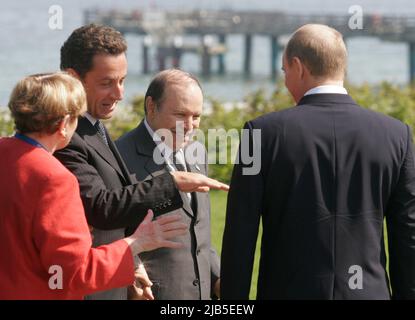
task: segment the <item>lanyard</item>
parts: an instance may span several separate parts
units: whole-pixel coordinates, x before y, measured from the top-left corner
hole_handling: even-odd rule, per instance
[[[46,150],[46,148],[41,144],[35,140],[25,135],[19,133],[15,133],[14,137],[23,141],[27,143],[36,147],[42,148]]]

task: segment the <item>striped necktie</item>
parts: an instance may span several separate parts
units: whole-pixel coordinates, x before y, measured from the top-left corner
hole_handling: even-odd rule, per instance
[[[178,152],[173,153],[173,161],[175,166],[178,172],[179,171],[187,171],[185,165],[178,155],[179,154],[179,150]]]
[[[173,163],[177,171],[182,171],[187,172],[186,167],[185,161],[183,152],[177,151],[178,152],[174,152],[172,157],[173,159]],[[193,208],[193,204],[195,203],[192,198],[195,196],[194,193],[186,193],[186,195],[191,205],[193,211],[195,211],[195,208]],[[180,156],[182,156],[183,154],[183,157]]]
[[[108,141],[105,130],[104,125],[98,120],[97,120],[94,126],[101,137],[106,145],[109,146]]]

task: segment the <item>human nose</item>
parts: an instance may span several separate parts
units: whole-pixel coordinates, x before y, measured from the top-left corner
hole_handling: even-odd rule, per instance
[[[111,93],[111,97],[115,100],[122,100],[124,95],[124,85],[120,83],[117,83],[112,89]]]
[[[194,127],[193,117],[191,116],[187,117],[186,116],[184,123],[185,131],[187,132],[192,131],[195,126]]]

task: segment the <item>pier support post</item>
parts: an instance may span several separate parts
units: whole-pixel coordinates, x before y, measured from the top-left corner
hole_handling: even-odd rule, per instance
[[[278,38],[277,36],[271,36],[270,40],[271,42],[271,76],[272,80],[276,80],[278,75],[279,75],[278,68],[278,62],[279,54],[281,50],[281,46],[279,45]]]
[[[166,48],[162,47],[159,46],[157,50],[158,67],[159,71],[161,71],[165,70],[166,66]]]
[[[245,38],[244,58],[244,74],[249,77],[251,74],[251,65],[252,45],[252,35],[246,33]]]
[[[205,78],[206,77],[210,76],[211,72],[211,59],[210,55],[209,50],[211,39],[207,36],[202,36],[202,53],[201,60],[202,74]]]
[[[145,36],[143,40],[142,47],[142,70],[143,74],[148,74],[150,73],[149,56],[149,49],[151,45],[151,37],[149,36]]]
[[[174,39],[173,45],[172,64],[173,68],[180,68],[180,62],[182,54],[183,41],[182,37],[178,36],[177,35]]]
[[[410,82],[413,83],[414,83],[415,79],[415,42],[410,42],[409,45],[409,59],[410,77]]]
[[[218,74],[220,75],[224,75],[226,72],[225,63],[225,59],[224,53],[220,53],[219,55],[218,53]],[[220,44],[225,47],[226,43],[226,37],[224,34],[220,34],[219,36],[218,34],[219,42]]]

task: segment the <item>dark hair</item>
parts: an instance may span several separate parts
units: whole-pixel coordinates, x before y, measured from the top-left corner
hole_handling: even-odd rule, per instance
[[[82,79],[87,72],[91,70],[93,66],[93,59],[95,55],[102,54],[117,55],[126,52],[127,48],[127,44],[122,34],[118,31],[111,27],[107,26],[93,24],[89,24],[73,31],[61,48],[61,62],[60,66],[61,70],[65,70],[71,68],[75,70]]]
[[[202,91],[201,85],[196,77],[190,73],[177,69],[169,69],[160,72],[153,78],[146,92],[144,102],[145,114],[147,114],[146,103],[147,97],[151,97],[157,108],[160,109],[160,106],[164,98],[164,93],[168,84],[179,84],[185,82],[193,82],[197,84]]]

